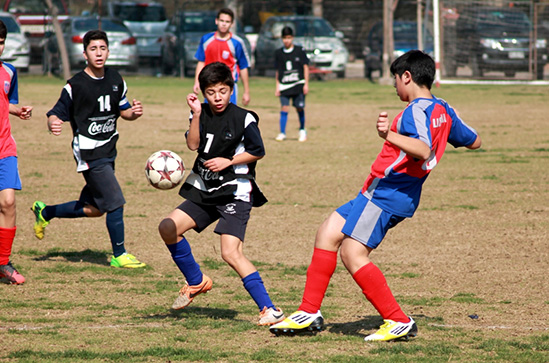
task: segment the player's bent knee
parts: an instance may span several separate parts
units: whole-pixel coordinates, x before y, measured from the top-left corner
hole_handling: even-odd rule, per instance
[[[159,233],[164,242],[168,244],[170,242],[172,242],[177,239],[177,229],[174,221],[170,218],[164,218],[160,223],[158,227]]]

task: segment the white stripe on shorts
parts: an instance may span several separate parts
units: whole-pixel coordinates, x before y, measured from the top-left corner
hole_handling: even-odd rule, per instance
[[[370,201],[369,201],[364,209],[353,230],[351,237],[356,240],[366,245],[369,240],[371,235],[375,228],[383,209],[380,208]]]

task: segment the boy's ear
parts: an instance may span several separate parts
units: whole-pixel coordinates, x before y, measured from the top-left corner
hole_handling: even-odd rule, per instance
[[[412,76],[410,72],[408,71],[406,71],[402,74],[401,79],[405,82],[403,83],[408,84],[410,82],[412,82]]]

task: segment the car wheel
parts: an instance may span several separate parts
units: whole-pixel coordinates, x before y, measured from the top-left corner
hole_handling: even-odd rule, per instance
[[[537,66],[536,79],[539,80],[543,80],[544,78],[544,64],[538,64]]]
[[[372,71],[373,71],[371,67],[369,67],[365,62],[364,69],[364,78],[366,78],[372,81]]]
[[[341,79],[345,78],[345,74],[346,74],[345,70],[340,71],[336,72],[336,74],[337,78]]]
[[[504,75],[509,78],[514,78],[516,73],[515,71],[510,70],[506,70],[505,72],[504,70]]]
[[[449,77],[455,77],[457,74],[457,65],[455,61],[451,60],[450,60],[446,62],[445,66],[446,76]]]
[[[470,64],[472,72],[473,77],[477,78],[479,77],[483,77],[483,71],[480,66],[478,59],[474,54],[471,58]]]

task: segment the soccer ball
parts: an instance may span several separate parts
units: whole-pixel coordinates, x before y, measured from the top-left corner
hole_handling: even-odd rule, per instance
[[[161,150],[152,154],[147,160],[145,168],[145,172],[147,179],[152,186],[158,189],[165,190],[174,188],[182,182],[184,176],[185,168],[182,159],[174,152],[167,150]]]

